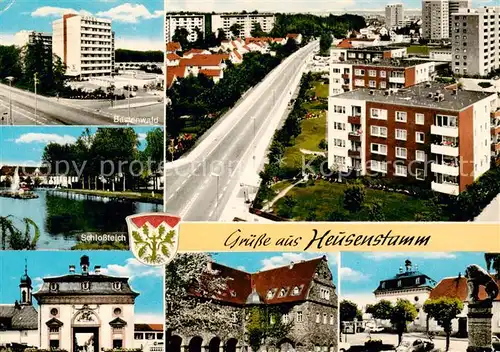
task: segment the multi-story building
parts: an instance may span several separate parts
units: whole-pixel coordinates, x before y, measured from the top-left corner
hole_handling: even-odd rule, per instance
[[[500,111],[496,111],[491,113],[491,148],[492,156],[496,158],[500,158]]]
[[[382,59],[371,62],[360,60],[350,60],[342,62],[332,62],[330,65],[330,95],[335,95],[358,88],[385,89],[399,89],[409,87],[424,82],[430,81],[434,78],[435,72],[435,63],[418,61],[394,59]]]
[[[479,9],[459,9],[457,13],[453,14],[453,21],[451,37],[452,43],[452,68],[454,73],[464,75],[486,75],[492,71],[500,68],[500,7],[487,7]]]
[[[453,31],[452,32],[453,26],[453,14],[458,12],[459,10],[463,8],[467,9],[468,8],[472,8],[472,0],[449,0],[449,32],[450,38],[451,38]]]
[[[207,18],[210,15],[202,14],[171,14],[167,13],[166,16],[165,32],[167,42],[173,41],[173,37],[177,28],[183,28],[187,30],[189,34],[187,39],[191,42],[197,41],[197,30],[202,31],[200,32],[205,33]]]
[[[211,27],[213,32],[217,33],[218,29],[223,29],[228,39],[233,36],[230,29],[232,25],[239,24],[241,28],[239,37],[252,37],[251,33],[254,23],[259,23],[263,31],[268,33],[274,28],[275,20],[275,15],[271,13],[228,13],[226,14],[216,14],[211,16]]]
[[[164,329],[163,324],[135,324],[134,329],[134,347],[144,352],[164,352]]]
[[[449,38],[449,31],[450,27],[449,22],[449,0],[422,0],[422,37],[429,40],[440,40]]]
[[[386,5],[385,10],[385,23],[388,28],[390,28],[399,27],[404,25],[404,10],[402,2],[397,4],[390,4]]]
[[[496,111],[498,106],[498,98],[496,93],[469,91],[458,89],[457,85],[447,86],[443,84],[427,82],[394,92],[389,90],[384,91],[364,88],[329,97],[328,130],[328,163],[331,168],[347,171],[354,170],[363,175],[382,175],[387,177],[404,179],[408,182],[421,183],[423,187],[428,187],[437,192],[456,195],[489,169],[491,154],[491,113]]]
[[[354,48],[351,47],[347,48],[338,47],[331,50],[330,55],[332,62],[341,62],[354,59],[361,60],[371,61],[379,59],[403,58],[407,57],[407,49],[403,48],[382,46],[370,46],[372,47]]]
[[[35,40],[41,40],[48,51],[52,52],[52,33],[39,32],[31,30],[23,30],[15,33],[15,41],[16,45],[22,47],[28,44],[33,44]]]
[[[286,266],[253,273],[249,273],[216,263],[210,263],[210,271],[216,271],[218,276],[228,278],[226,291],[215,297],[211,297],[211,304],[215,304],[221,316],[232,316],[234,329],[230,331],[205,331],[203,326],[199,329],[192,326],[186,327],[186,331],[174,331],[167,347],[169,352],[218,350],[222,347],[226,352],[251,351],[245,336],[248,310],[258,306],[264,309],[274,309],[281,312],[281,318],[284,323],[293,323],[289,334],[278,342],[274,347],[282,351],[302,351],[333,352],[337,350],[337,338],[338,300],[336,290],[326,257],[290,264]],[[259,351],[266,351],[269,347],[266,342]]]
[[[398,299],[405,299],[414,304],[417,310],[418,314],[415,320],[408,325],[409,330],[425,330],[427,323],[426,315],[422,308],[424,303],[428,299],[430,294],[436,283],[433,279],[419,271],[417,265],[413,265],[411,261],[407,259],[403,269],[402,265],[396,275],[380,281],[379,285],[374,292],[375,297],[377,301],[386,300],[396,304]]]
[[[85,78],[100,76],[109,76],[113,74],[114,69],[113,65],[114,61],[114,35],[112,31],[112,20],[72,14],[65,14],[62,19],[59,19],[53,22],[53,54],[59,56],[67,68],[66,75],[74,77]]]

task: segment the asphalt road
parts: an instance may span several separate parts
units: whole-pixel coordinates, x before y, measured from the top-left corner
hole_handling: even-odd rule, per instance
[[[276,116],[271,109],[284,99],[290,98],[292,92],[295,88],[292,78],[299,73],[300,68],[315,46],[307,46],[276,68],[280,73],[276,75],[269,74],[251,93],[246,96],[245,101],[249,100],[250,104],[239,103],[237,108],[239,113],[234,122],[228,125],[222,124],[205,138],[210,145],[198,156],[185,165],[166,172],[166,211],[180,216],[186,221],[213,221],[218,219],[233,190],[241,176],[241,172],[247,163],[254,162],[252,152],[258,143],[270,143],[262,139],[268,122]]]
[[[38,95],[36,104],[35,97],[33,93],[14,88],[10,88],[8,85],[0,84],[0,118],[4,118],[0,122],[2,125],[10,124],[10,120],[8,119],[10,107],[9,102],[11,96],[12,102],[12,113],[14,120],[14,125],[120,125],[124,124],[114,122],[113,115],[119,115],[124,116],[123,111],[128,112],[125,108],[120,114],[101,110],[99,105],[93,106],[86,106],[77,101],[71,101],[64,99],[49,98]],[[155,104],[158,110],[159,105],[163,112],[163,104]]]

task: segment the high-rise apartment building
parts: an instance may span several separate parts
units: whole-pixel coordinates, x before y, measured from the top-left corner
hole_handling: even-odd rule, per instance
[[[392,28],[402,26],[404,26],[404,11],[403,4],[399,3],[397,4],[390,4],[386,5],[385,10],[385,19],[386,23],[385,23],[387,27]]]
[[[486,7],[478,9],[461,9],[452,16],[452,31],[451,35],[452,47],[452,68],[454,73],[464,75],[486,75],[492,71],[500,68],[500,7]]]
[[[497,113],[498,98],[496,93],[459,90],[457,85],[449,85],[427,82],[395,92],[370,89],[364,88],[329,97],[328,126],[328,163],[331,168],[346,171],[354,170],[361,175],[379,175],[390,178],[398,178],[407,182],[420,184],[437,192],[453,195],[457,195],[489,169],[492,150],[491,124]]]
[[[15,34],[15,41],[16,45],[21,46],[21,47],[25,45],[34,43],[35,40],[41,40],[48,51],[52,51],[52,33],[39,32],[31,30],[21,30]]]
[[[53,53],[61,58],[64,63],[67,67],[66,75],[76,77],[85,78],[99,76],[111,76],[114,70],[113,64],[114,56],[114,35],[112,31],[112,20],[72,14],[66,14],[62,18],[53,22]]]
[[[165,27],[166,33],[166,41],[169,42],[173,41],[173,37],[177,28],[183,28],[187,30],[189,34],[187,39],[191,42],[197,41],[197,34],[196,30],[200,30],[204,34],[206,29],[207,16],[204,14],[170,14],[166,13],[166,23]]]
[[[422,5],[422,37],[429,40],[440,40],[449,38],[449,31],[450,27],[449,22],[449,0],[423,0]]]
[[[452,35],[452,29],[453,19],[452,15],[457,12],[460,10],[458,9],[467,8],[472,8],[472,0],[449,0],[449,30],[450,38]]]
[[[238,13],[231,13],[229,14],[220,14],[212,15],[211,19],[212,21],[211,26],[213,32],[217,33],[218,29],[223,29],[227,37],[229,38],[233,36],[230,29],[234,24],[239,24],[241,29],[239,37],[252,37],[251,33],[254,23],[259,23],[263,32],[269,32],[273,29],[275,22],[275,15],[268,13],[250,13],[246,14]]]

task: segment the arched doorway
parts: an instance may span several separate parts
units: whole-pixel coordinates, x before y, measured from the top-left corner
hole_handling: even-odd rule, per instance
[[[237,339],[233,338],[231,338],[226,342],[225,351],[226,352],[236,352],[237,345],[238,343]]]
[[[201,337],[197,336],[196,336],[192,338],[191,339],[189,343],[188,350],[190,352],[201,352],[202,350],[202,346],[203,340]]]
[[[221,339],[220,338],[216,336],[211,339],[208,348],[209,346],[209,352],[220,352]]]
[[[280,352],[295,352],[295,345],[293,341],[287,338],[282,340],[281,340],[278,345],[278,348]]]
[[[181,337],[177,335],[173,335],[170,339],[170,341],[168,341],[167,352],[181,352],[182,340],[182,338]]]

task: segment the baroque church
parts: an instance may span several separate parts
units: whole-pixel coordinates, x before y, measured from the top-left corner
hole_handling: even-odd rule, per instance
[[[174,331],[167,344],[167,352],[252,352],[245,335],[248,318],[248,309],[254,307],[277,309],[282,312],[281,319],[287,323],[293,323],[290,332],[272,345],[263,345],[258,351],[307,352],[337,352],[338,326],[338,299],[335,284],[325,256],[311,260],[288,264],[289,265],[255,273],[249,273],[214,262],[209,263],[211,271],[217,272],[217,276],[227,278],[227,292],[219,294],[216,298],[210,297],[212,304],[216,305],[217,309],[232,317],[234,329],[230,331],[220,331],[216,334],[200,329],[193,334],[190,326],[184,331]]]

